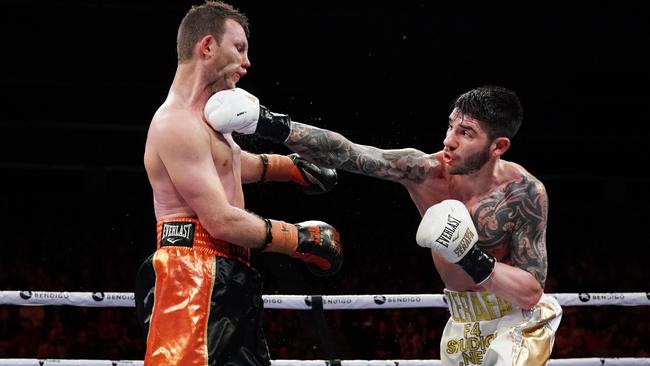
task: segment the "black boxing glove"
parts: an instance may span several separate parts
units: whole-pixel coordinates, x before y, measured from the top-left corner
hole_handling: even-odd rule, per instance
[[[280,182],[293,181],[305,194],[319,194],[326,193],[332,190],[337,183],[337,174],[336,169],[324,168],[309,162],[298,155],[294,153],[287,156],[279,155],[271,155],[261,154],[260,157],[263,164],[263,168],[260,182],[269,181],[280,181]]]
[[[316,276],[323,277],[334,275],[342,268],[343,255],[339,232],[333,226],[321,221],[306,221],[294,225],[282,221],[265,219],[267,227],[266,245],[259,250],[263,252],[274,252],[283,253],[302,260],[306,263],[310,272]]]

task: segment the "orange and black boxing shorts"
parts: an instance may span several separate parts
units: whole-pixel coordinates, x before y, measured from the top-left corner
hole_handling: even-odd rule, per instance
[[[172,218],[157,222],[157,249],[141,266],[136,279],[135,301],[138,318],[143,327],[146,341],[145,365],[270,365],[270,357],[262,326],[263,305],[261,275],[249,265],[249,249],[213,239],[196,218]]]

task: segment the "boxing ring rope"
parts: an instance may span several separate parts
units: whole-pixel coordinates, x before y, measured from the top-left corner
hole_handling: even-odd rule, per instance
[[[0,365],[7,366],[116,366],[143,366],[143,361],[139,361],[123,360],[119,361],[103,360],[71,360],[49,359],[0,359]],[[650,366],[650,358],[571,358],[567,359],[558,359],[550,360],[548,366]],[[340,366],[440,366],[441,364],[439,360],[340,360]],[[272,366],[332,366],[331,361],[319,360],[271,360]]]
[[[314,302],[322,306],[322,310],[385,309],[447,307],[443,294],[392,294],[384,295],[263,295],[265,309],[312,310]],[[0,291],[0,305],[37,306],[59,305],[87,307],[135,307],[134,293],[128,292],[65,292],[43,291]],[[650,306],[650,292],[627,292],[625,293],[555,293],[549,294],[557,299],[561,306]],[[110,366],[143,365],[143,361],[133,360],[74,360],[52,359],[0,359],[0,366],[46,366],[50,365],[65,366]],[[650,366],[650,358],[584,358],[550,359],[548,366]],[[341,360],[336,363],[345,366],[440,366],[440,360]],[[334,362],[325,360],[272,360],[272,366],[331,366]]]
[[[65,292],[43,291],[0,291],[0,305],[40,306],[53,305],[62,305],[88,307],[135,307],[133,292]],[[381,309],[416,308],[437,307],[447,307],[443,294],[393,294],[389,295],[321,295],[324,310]],[[624,293],[553,293],[549,294],[557,299],[561,306],[602,306],[606,305],[623,306],[650,306],[650,292],[626,292]],[[312,295],[263,295],[264,305],[267,309],[311,310]]]

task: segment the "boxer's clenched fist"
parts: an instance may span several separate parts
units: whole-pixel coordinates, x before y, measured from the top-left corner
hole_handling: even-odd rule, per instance
[[[416,238],[418,245],[429,248],[442,256],[449,262],[458,264],[471,276],[475,283],[480,284],[490,276],[496,264],[495,258],[490,256],[475,245],[478,240],[478,235],[469,212],[462,202],[455,200],[445,200],[429,208],[424,215],[417,231]]]
[[[236,132],[244,134],[254,134],[282,144],[286,139],[291,131],[291,121],[288,115],[273,113],[259,103],[259,99],[241,88],[219,91],[210,97],[204,108],[204,117],[213,129],[221,133],[229,133]]]

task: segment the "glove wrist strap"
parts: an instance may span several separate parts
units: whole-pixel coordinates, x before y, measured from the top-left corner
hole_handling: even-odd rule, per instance
[[[263,252],[275,252],[290,255],[294,253],[298,245],[298,234],[296,226],[285,222],[277,220],[265,219],[267,226],[266,230],[267,230],[266,244],[259,250]]]
[[[258,122],[255,133],[260,136],[280,144],[284,143],[288,137],[291,131],[291,120],[288,115],[273,113],[263,106],[260,105],[260,112]]]
[[[461,266],[470,276],[478,286],[488,279],[494,270],[496,263],[496,259],[485,252],[476,246],[473,246],[469,251],[457,264]]]

